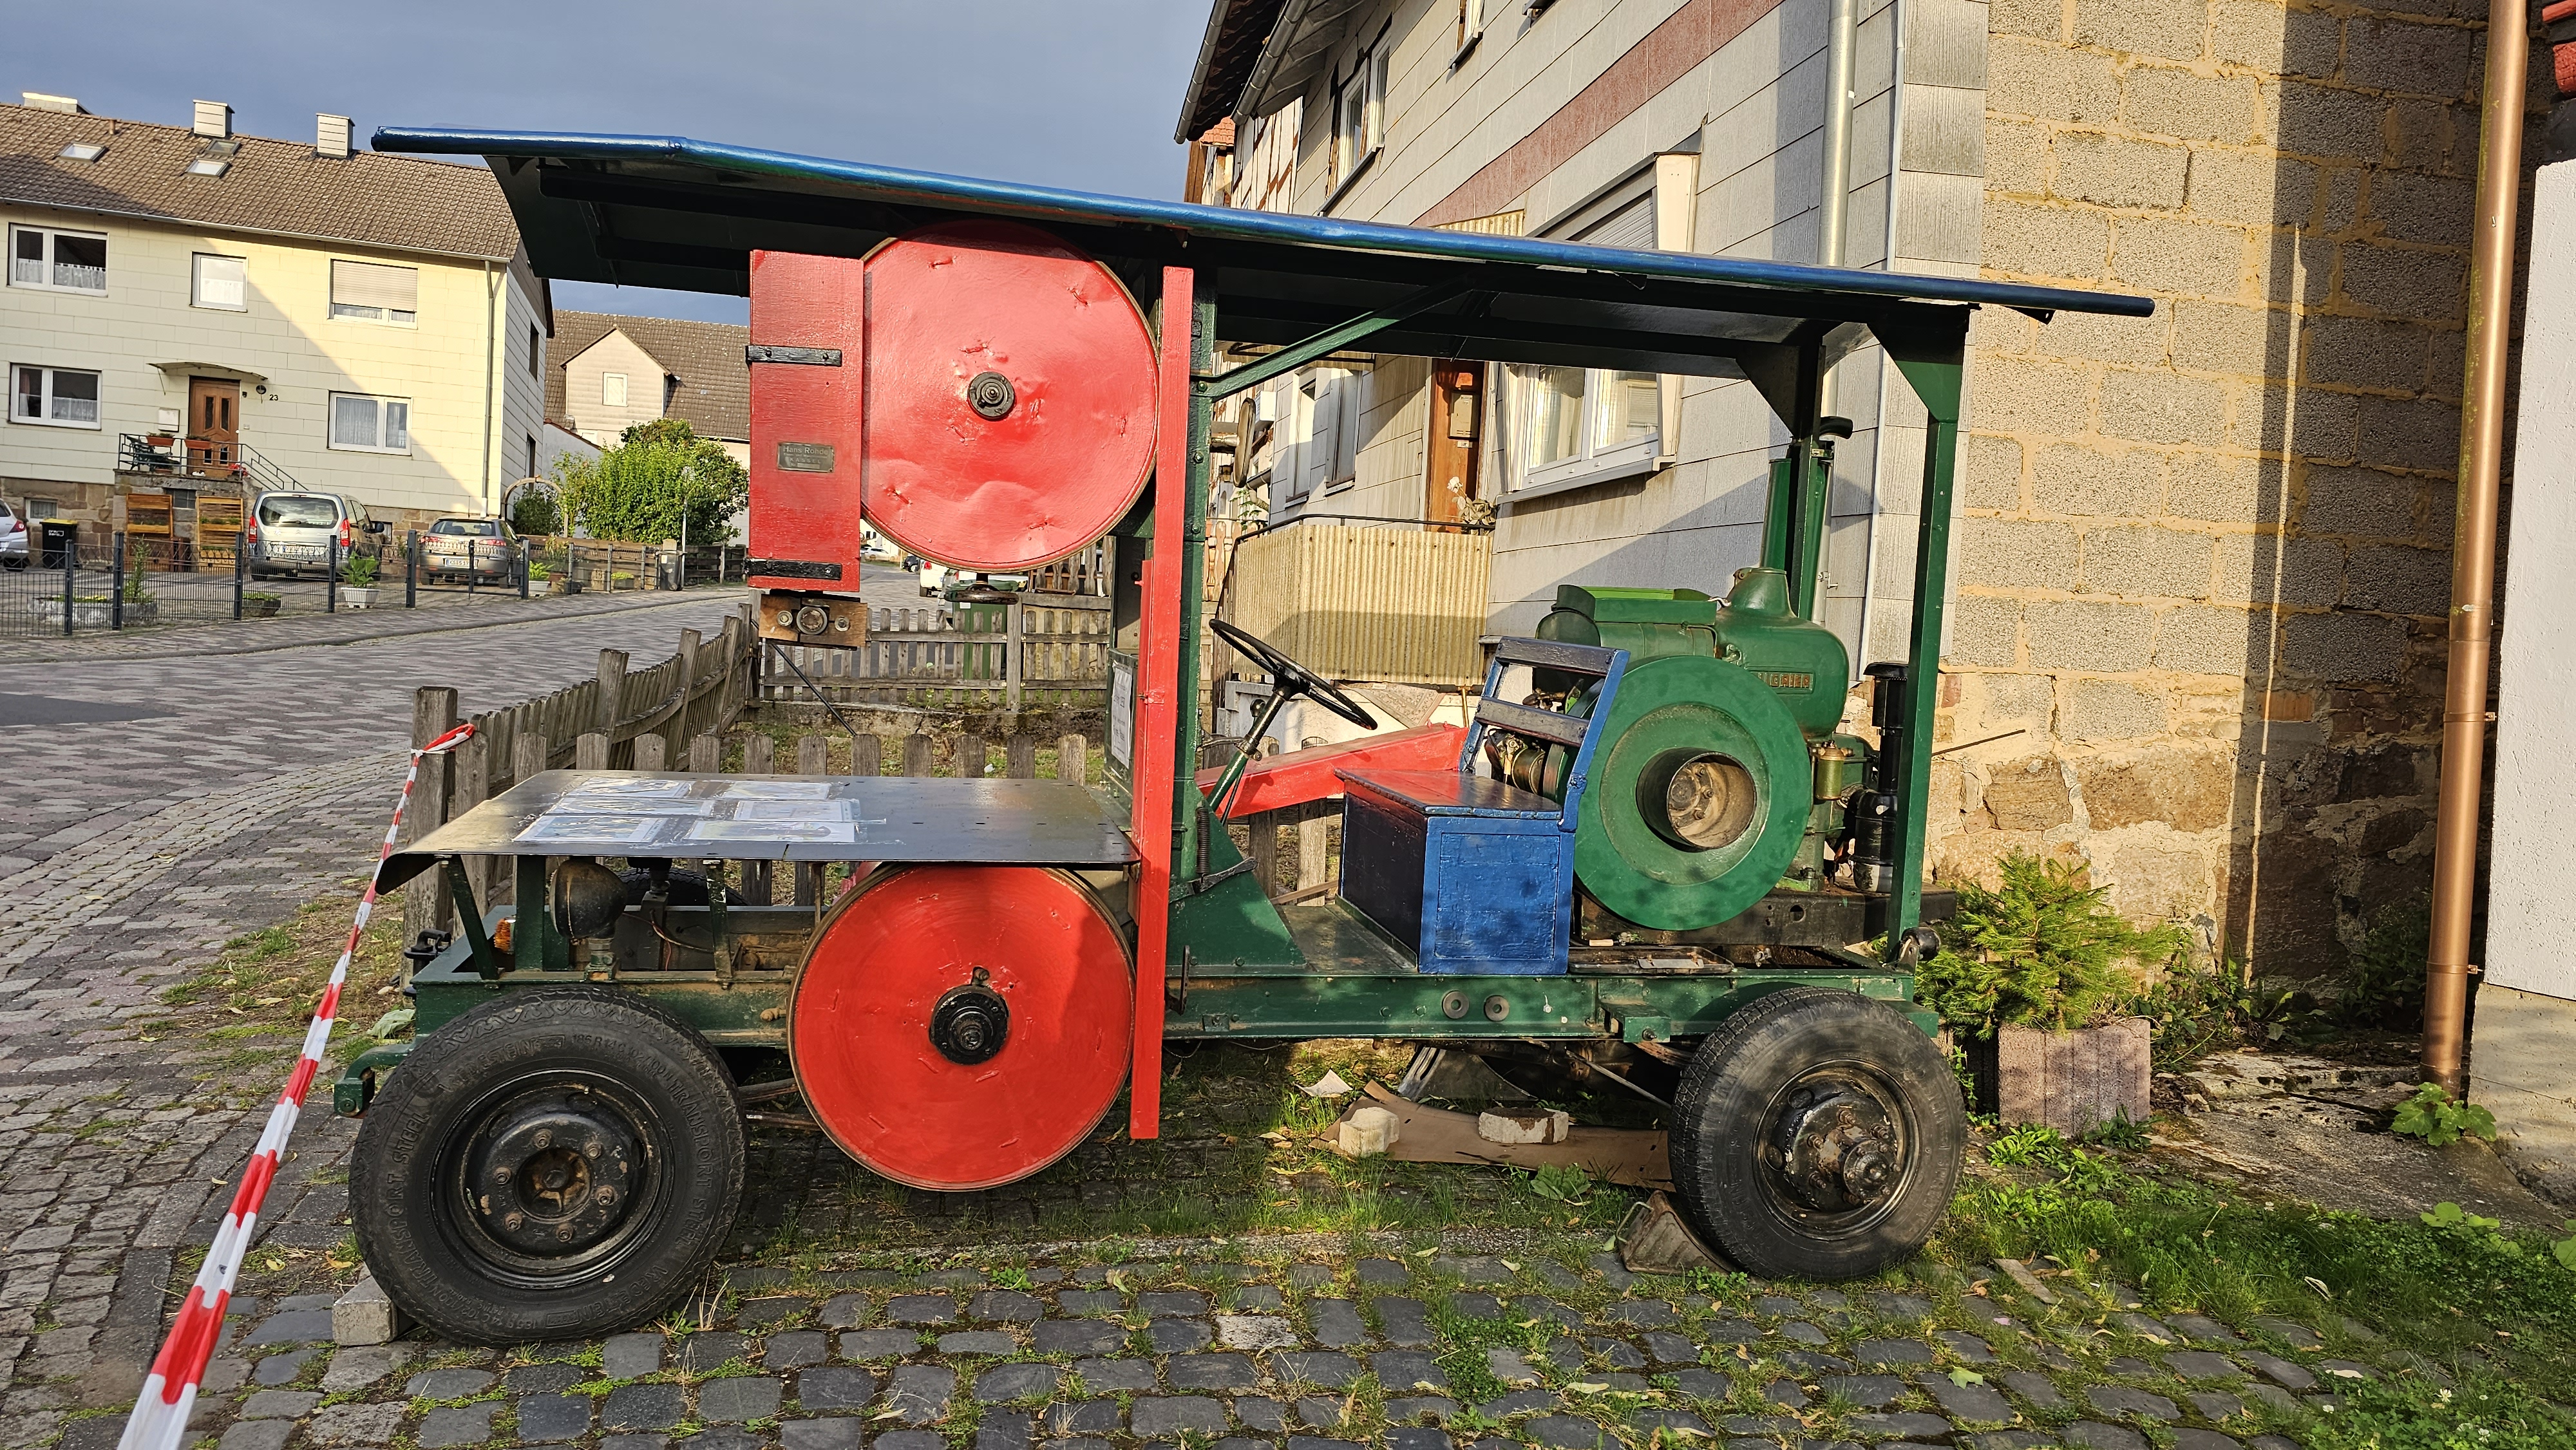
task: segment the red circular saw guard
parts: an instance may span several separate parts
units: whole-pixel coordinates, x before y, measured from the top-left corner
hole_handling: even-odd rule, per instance
[[[947,564],[981,570],[1016,570],[1051,562],[1095,541],[1123,517],[1142,490],[1155,456],[1157,367],[1152,337],[1134,301],[1110,270],[1036,228],[1003,220],[943,223],[895,238],[866,259],[865,516],[903,547]]]
[[[794,1075],[815,1118],[844,1152],[884,1177],[918,1188],[956,1191],[998,1186],[1040,1171],[1075,1148],[1105,1116],[1127,1074],[1133,1006],[1132,970],[1125,937],[1090,890],[1070,873],[1035,866],[911,865],[880,871],[843,897],[818,934],[789,1000],[788,1039]],[[932,1016],[944,997],[979,986],[1008,1004],[1001,1049],[980,1062],[955,1062],[932,1042]]]

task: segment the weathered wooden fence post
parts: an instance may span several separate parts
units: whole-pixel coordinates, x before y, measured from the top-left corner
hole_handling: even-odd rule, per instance
[[[575,769],[585,771],[600,771],[608,768],[610,737],[605,732],[585,732],[575,738]]]
[[[989,744],[981,733],[967,732],[958,735],[955,758],[958,776],[963,779],[981,779],[985,777],[989,760]]]
[[[854,732],[852,736],[852,762],[850,772],[853,776],[874,777],[882,774],[883,758],[883,747],[879,737],[872,733]]]
[[[1087,738],[1080,734],[1072,733],[1060,737],[1057,749],[1056,773],[1058,779],[1071,781],[1078,784],[1087,783]]]
[[[422,757],[404,833],[407,842],[420,840],[447,821],[452,756],[444,754]],[[421,932],[452,930],[452,912],[448,909],[445,885],[435,871],[416,878],[405,887],[403,927],[406,946]],[[412,742],[415,747],[425,746],[458,724],[456,689],[424,686],[416,690]]]
[[[1036,740],[1026,732],[1015,732],[1007,740],[1005,746],[1005,776],[1014,779],[1034,779],[1036,775]]]
[[[905,738],[903,749],[902,774],[907,777],[928,777],[935,774],[934,759],[934,741],[927,733],[915,732]]]
[[[688,771],[697,774],[716,774],[720,772],[723,754],[723,742],[720,736],[711,732],[697,735],[691,740],[688,757]]]
[[[794,864],[794,906],[819,909],[821,898],[823,863],[806,862]],[[807,776],[828,775],[828,739],[821,734],[808,734],[798,738],[797,774]]]
[[[633,768],[639,771],[664,771],[667,767],[667,747],[663,736],[655,731],[637,735],[633,740],[634,762]]]

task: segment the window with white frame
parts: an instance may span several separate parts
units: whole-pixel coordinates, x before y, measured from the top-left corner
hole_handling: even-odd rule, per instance
[[[1359,53],[1348,77],[1336,88],[1333,99],[1333,131],[1330,153],[1331,186],[1336,194],[1352,180],[1383,144],[1385,99],[1391,44],[1382,41],[1376,49]]]
[[[1287,481],[1282,494],[1293,504],[1319,491],[1334,492],[1354,483],[1365,401],[1364,373],[1351,369],[1327,367],[1304,370],[1291,378],[1282,412],[1288,422],[1287,441],[1277,450],[1271,476]]]
[[[27,226],[10,227],[10,282],[11,286],[101,294],[106,291],[107,239],[105,235]]]
[[[192,307],[221,310],[246,310],[246,259],[239,257],[200,253],[193,255],[192,282]]]
[[[329,447],[336,450],[408,454],[408,400],[352,394],[331,394],[329,401]]]
[[[418,272],[416,268],[334,259],[331,264],[330,316],[337,319],[374,321],[407,326],[415,324],[417,310]]]
[[[622,408],[628,404],[628,375],[620,372],[604,372],[601,378],[601,401],[604,406]]]
[[[95,429],[100,427],[100,376],[99,372],[32,365],[13,365],[10,419],[14,422]]]
[[[1659,379],[1656,374],[1578,368],[1517,366],[1510,369],[1509,470],[1512,491],[1533,490],[1651,471],[1661,450]]]
[[[1459,12],[1455,62],[1464,59],[1481,35],[1492,0],[1458,0]]]

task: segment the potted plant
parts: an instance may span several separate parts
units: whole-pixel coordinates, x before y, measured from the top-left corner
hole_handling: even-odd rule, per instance
[[[1955,915],[1940,928],[1944,944],[1917,972],[1918,998],[1941,1015],[1965,1055],[1980,1109],[2010,1122],[2039,1122],[2075,1137],[2122,1114],[2142,1122],[2150,1113],[2152,1026],[2133,1011],[2148,975],[2179,960],[2188,942],[2179,926],[2137,929],[2109,908],[2081,862],[2046,860],[2018,850],[2001,860],[1999,888],[1962,884]]]
[[[131,573],[122,585],[123,605],[123,622],[127,627],[152,625],[157,622],[157,602],[155,596],[145,588],[143,583],[144,561],[138,552],[133,559]]]
[[[278,615],[282,602],[282,597],[274,593],[260,592],[246,592],[242,597],[242,617],[247,618],[272,618]]]
[[[363,610],[371,607],[377,591],[374,586],[379,574],[380,564],[374,556],[361,554],[350,558],[342,566],[340,600],[351,608]]]

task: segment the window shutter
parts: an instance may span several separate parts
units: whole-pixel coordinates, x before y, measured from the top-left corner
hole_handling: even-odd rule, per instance
[[[1319,483],[1329,484],[1337,479],[1335,471],[1341,402],[1340,390],[1333,374],[1325,372],[1319,376],[1311,409],[1311,421],[1305,446],[1301,448],[1300,493],[1310,492]]]
[[[1650,250],[1656,246],[1656,217],[1653,193],[1651,189],[1582,234],[1578,240],[1588,244],[1609,247]]]
[[[417,312],[417,269],[334,259],[332,263],[332,303],[336,306],[372,307],[404,312]]]

